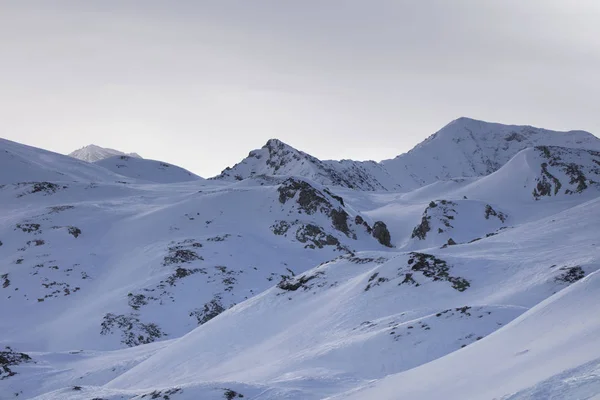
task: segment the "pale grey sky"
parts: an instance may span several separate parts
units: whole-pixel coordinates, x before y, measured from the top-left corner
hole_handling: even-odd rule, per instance
[[[40,1],[0,0],[0,137],[64,153],[91,143],[177,164],[208,178],[238,161],[273,136],[320,158],[386,159],[403,153],[451,120],[463,116],[497,122],[534,125],[558,130],[583,129],[600,135],[600,0],[364,0],[114,1]]]

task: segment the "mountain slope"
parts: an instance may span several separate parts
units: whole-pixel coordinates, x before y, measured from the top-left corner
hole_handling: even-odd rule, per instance
[[[529,147],[542,146],[556,146],[572,148],[582,148],[600,151],[600,139],[587,132],[581,131],[562,132],[526,126],[505,125],[474,120],[467,118],[459,118],[444,127],[408,152],[391,160],[386,160],[381,163],[390,174],[402,176],[406,181],[403,188],[415,188],[441,180],[457,177],[474,177],[487,175],[497,170],[519,152]]]
[[[275,140],[218,179],[204,180],[174,166],[119,155],[93,164],[10,142],[1,142],[0,161],[7,167],[0,193],[0,283],[0,399],[78,400],[187,399],[317,400],[335,396],[358,398],[441,398],[448,392],[457,398],[541,398],[554,391],[584,398],[597,387],[597,324],[592,316],[600,258],[597,235],[600,212],[600,152],[593,149],[598,140],[579,133],[535,133],[459,119],[419,147],[419,160],[394,175],[381,163],[320,161]],[[425,184],[437,171],[467,175]],[[478,134],[461,139],[465,127]],[[437,153],[442,146],[455,155]],[[471,375],[479,381],[466,385]]]
[[[420,253],[398,254],[367,252],[339,258],[299,275],[287,285],[279,285],[233,308],[160,351],[108,384],[107,388],[134,391],[196,385],[202,382],[259,382],[288,392],[287,398],[300,399],[323,398],[328,391],[337,390],[418,366],[452,352],[458,358],[463,347],[484,345],[487,335],[506,324],[527,309],[569,286],[576,278],[571,279],[570,269],[576,264],[587,274],[593,274],[600,266],[593,233],[600,213],[597,199],[551,217],[475,243]],[[594,298],[597,287],[594,283],[593,291],[561,308],[561,314],[548,318],[545,311],[532,311],[544,319],[531,322],[529,327],[540,323],[542,328],[522,337],[534,339],[538,332],[550,331],[550,324],[564,320],[561,315],[582,302]],[[581,332],[588,332],[594,340],[582,343],[597,346],[597,322],[591,320]],[[588,307],[571,318],[573,322],[581,320],[592,311]],[[421,385],[422,379],[413,381],[423,390],[438,394],[433,386]],[[546,349],[550,350],[561,335],[554,333]],[[403,390],[400,384],[387,398],[396,398]],[[424,376],[445,376],[437,370]],[[375,395],[367,394],[359,398],[380,398]],[[595,352],[587,352],[588,360],[593,359]],[[497,359],[489,355],[488,362],[494,363]],[[260,399],[274,399],[278,396],[264,396]],[[478,364],[463,363],[464,368]],[[293,396],[289,391],[292,387],[297,390]],[[555,238],[569,238],[559,243]],[[516,350],[505,353],[512,357]]]
[[[143,181],[158,183],[172,183],[201,180],[202,178],[183,168],[164,162],[132,157],[124,155],[120,155],[102,159],[94,163],[115,173],[132,178]]]
[[[75,158],[88,162],[94,162],[102,160],[108,158],[116,156],[123,156],[121,155],[137,158],[142,158],[136,153],[126,153],[113,149],[105,148],[92,144],[91,145],[85,146],[70,153],[69,152],[69,156]]]
[[[199,293],[215,294],[224,310],[235,301],[241,288],[257,287],[262,277],[272,288],[234,306],[175,341],[122,354],[99,352],[85,353],[90,361],[81,365],[80,355],[29,353],[39,363],[14,366],[18,374],[8,380],[11,389],[23,390],[33,373],[48,393],[43,399],[130,398],[150,393],[172,393],[172,399],[222,399],[226,388],[256,399],[319,399],[367,384],[369,380],[408,370],[485,341],[488,335],[547,298],[600,267],[594,234],[599,216],[597,189],[595,199],[587,202],[585,192],[538,201],[531,196],[501,207],[510,217],[511,228],[479,241],[440,248],[422,248],[407,252],[378,246],[359,225],[348,224],[357,240],[334,228],[331,210],[343,203],[351,221],[358,203],[349,190],[330,196],[320,185],[303,186],[302,181],[256,178],[217,187],[208,182],[199,187],[205,200],[191,208],[163,192],[152,201],[144,189],[147,205],[113,229],[123,235],[93,250],[98,254],[105,247],[119,253],[118,242],[129,257],[117,264],[110,258],[106,265],[114,264],[111,280],[98,283],[100,277],[86,269],[92,280],[101,286],[90,294],[84,279],[81,284],[76,312],[40,326],[38,331],[51,338],[64,334],[62,349],[95,345],[103,340],[112,349],[123,337],[117,329],[110,336],[97,336],[98,323],[90,319],[88,331],[65,331],[64,326],[87,324],[85,317],[96,312],[90,307],[116,297],[109,310],[116,316],[139,312],[141,324],[152,322],[175,338],[188,329],[185,303],[194,298],[209,305],[206,311],[214,311],[210,297],[198,298]],[[319,241],[299,241],[305,231],[295,219],[331,229],[328,233],[356,251],[317,250]],[[167,280],[177,269],[156,265],[178,250],[190,250],[205,258],[180,265],[186,272],[205,267],[207,274],[182,272],[172,288]],[[156,244],[144,246],[167,234],[159,222],[174,211],[187,213],[187,223],[170,219],[169,238],[195,236],[195,242],[168,244],[175,252],[161,251]],[[281,274],[268,283],[272,257],[279,257],[292,270],[301,263],[317,265],[320,259],[328,262],[304,272]],[[154,300],[137,296],[156,296],[151,275],[159,272],[170,294]],[[213,263],[242,274],[210,277]],[[199,233],[195,219],[209,217],[212,209],[214,221],[203,229],[213,237]],[[25,333],[9,343],[21,351],[28,347]],[[521,222],[530,209],[538,209],[534,222]],[[373,198],[375,203],[388,194],[354,194]],[[224,237],[234,226],[243,238]],[[324,213],[310,205],[325,198]],[[68,374],[61,372],[65,362],[78,369]],[[232,259],[218,247],[225,246],[240,259]],[[124,211],[141,200],[133,195]],[[245,204],[263,205],[239,210],[242,198]],[[60,348],[55,340],[46,340],[48,348]],[[270,218],[262,212],[283,207]],[[143,237],[139,245],[122,238]],[[253,271],[243,265],[256,265],[255,276],[244,276]],[[81,226],[81,240],[92,227]],[[285,233],[299,242],[286,244]],[[417,209],[421,210],[428,205],[425,196]],[[21,280],[18,275],[10,281],[11,288]],[[145,283],[134,291],[132,283],[141,281]],[[50,219],[49,226],[66,222]],[[461,200],[446,194],[449,202]],[[52,297],[40,304],[60,300]],[[277,219],[267,228],[269,218]],[[156,203],[161,198],[170,205]],[[156,210],[148,214],[150,203]],[[516,212],[528,203],[530,208]],[[227,284],[222,279],[235,278]],[[84,385],[81,391],[71,388]],[[225,290],[232,283],[233,291]]]
[[[99,182],[132,181],[98,166],[63,155],[24,145],[0,138],[0,184],[12,184],[30,182],[43,182],[47,181],[60,182],[80,181],[85,182]]]
[[[563,198],[579,194],[595,196],[600,186],[600,152],[592,150],[568,148],[552,146],[540,146],[521,151],[506,164],[497,171],[471,183],[458,190],[469,196],[468,198],[493,195],[497,200],[510,201],[517,198],[525,201],[531,199],[538,201],[546,201],[551,198]]]
[[[392,191],[396,190],[409,191],[442,180],[463,177],[478,177],[487,175],[497,170],[519,152],[529,147],[540,146],[557,146],[571,148],[583,148],[600,151],[600,140],[591,134],[583,131],[560,132],[526,126],[505,125],[474,120],[466,118],[460,118],[452,122],[408,152],[393,159],[376,163],[372,161],[361,162],[348,160],[336,161],[322,161],[275,139],[269,140],[263,148],[250,152],[249,156],[238,164],[223,171],[216,179],[231,181],[243,179],[257,175],[296,175],[308,178],[319,183],[369,191],[385,190]]]
[[[375,162],[358,162],[349,160],[337,161],[322,161],[306,153],[299,151],[276,139],[271,139],[260,149],[251,151],[248,157],[233,167],[225,169],[220,175],[211,179],[232,181],[245,179],[249,177],[265,175],[284,176],[294,175],[303,177],[322,184],[346,187],[363,190],[384,190],[388,187],[394,187],[391,176]]]
[[[346,395],[336,396],[335,399],[396,399],[400,398],[437,399],[490,399],[494,398],[540,400],[551,398],[587,399],[594,398],[600,393],[600,319],[596,318],[595,304],[600,293],[600,273],[596,272],[557,294],[533,308],[505,327],[474,345],[413,370],[389,377],[373,385]],[[435,377],[436,385],[423,385],[422,381]]]
[[[0,259],[4,265],[1,271],[6,283],[0,290],[0,304],[11,316],[0,321],[2,340],[41,350],[67,350],[74,346],[91,349],[109,349],[138,345],[180,336],[232,306],[264,290],[282,280],[338,255],[350,253],[357,248],[386,249],[385,224],[363,217],[328,189],[292,178],[267,185],[249,181],[220,186],[207,186],[202,180],[176,185],[71,185],[54,193],[29,193],[22,197],[18,188],[8,187],[0,191],[0,198],[7,213],[1,217],[0,238]]]

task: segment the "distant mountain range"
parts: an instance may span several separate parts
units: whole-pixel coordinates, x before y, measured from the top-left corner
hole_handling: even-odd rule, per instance
[[[547,145],[600,150],[600,140],[592,134],[582,131],[560,132],[526,126],[504,125],[479,121],[467,118],[460,118],[450,123],[408,152],[393,159],[380,162],[343,160],[339,161],[323,161],[296,149],[276,139],[269,140],[261,149],[251,151],[249,156],[231,168],[225,169],[216,179],[231,181],[240,180],[257,175],[291,175],[304,177],[323,184],[371,191],[384,190],[391,191],[398,190],[405,191],[412,190],[437,181],[460,177],[478,177],[487,175],[497,170],[521,150],[540,145]]]

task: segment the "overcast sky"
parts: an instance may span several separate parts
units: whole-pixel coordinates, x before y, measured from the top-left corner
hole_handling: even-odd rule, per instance
[[[209,178],[274,137],[321,158],[386,159],[403,153],[450,121],[461,116],[502,123],[525,124],[560,130],[581,129],[600,135],[600,1],[594,0],[411,0],[191,1],[40,1],[0,0],[0,137],[64,153],[91,143],[174,163]]]

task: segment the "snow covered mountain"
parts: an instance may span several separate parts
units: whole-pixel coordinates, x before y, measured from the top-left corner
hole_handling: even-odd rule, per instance
[[[221,174],[211,179],[230,181],[242,180],[250,177],[263,175],[282,176],[301,176],[322,184],[338,186],[363,190],[386,190],[387,186],[394,186],[393,180],[381,166],[374,162],[359,162],[347,160],[341,161],[322,161],[306,153],[297,150],[277,139],[271,139],[260,149],[251,151],[248,157],[233,167],[225,169]]]
[[[92,144],[91,145],[85,146],[70,153],[69,156],[85,161],[92,163],[98,161],[108,158],[116,156],[127,156],[137,158],[141,158],[141,156],[136,153],[126,153],[113,149],[105,148]]]
[[[371,161],[361,162],[348,160],[336,161],[321,161],[278,140],[271,138],[263,148],[250,152],[248,157],[235,166],[226,169],[214,179],[231,181],[244,179],[256,175],[298,175],[323,184],[371,191],[384,190],[412,190],[437,181],[460,177],[476,177],[488,175],[498,169],[523,149],[541,145],[600,150],[600,139],[587,132],[581,131],[560,132],[526,126],[505,125],[474,120],[467,118],[460,118],[447,125],[410,151],[391,160],[385,160],[379,163]]]
[[[523,149],[538,146],[555,146],[571,148],[582,148],[600,151],[600,140],[590,133],[582,131],[561,132],[527,126],[505,125],[474,120],[467,118],[460,118],[450,123],[418,145],[414,149],[391,160],[386,160],[381,163],[393,176],[402,176],[403,187],[411,189],[442,180],[459,177],[476,177],[488,175],[497,170]]]
[[[0,184],[14,184],[35,181],[48,181],[52,182],[67,181],[100,182],[113,182],[119,180],[128,180],[124,177],[113,173],[102,167],[55,153],[31,147],[4,139],[0,139]]]
[[[0,241],[0,399],[79,400],[88,399],[215,399],[291,400],[396,398],[505,399],[590,398],[600,392],[600,325],[594,311],[599,292],[600,153],[598,139],[583,132],[561,133],[534,128],[503,126],[462,119],[452,123],[405,155],[380,163],[321,161],[275,140],[217,178],[207,181],[169,163],[118,156],[92,163],[1,140]]]

